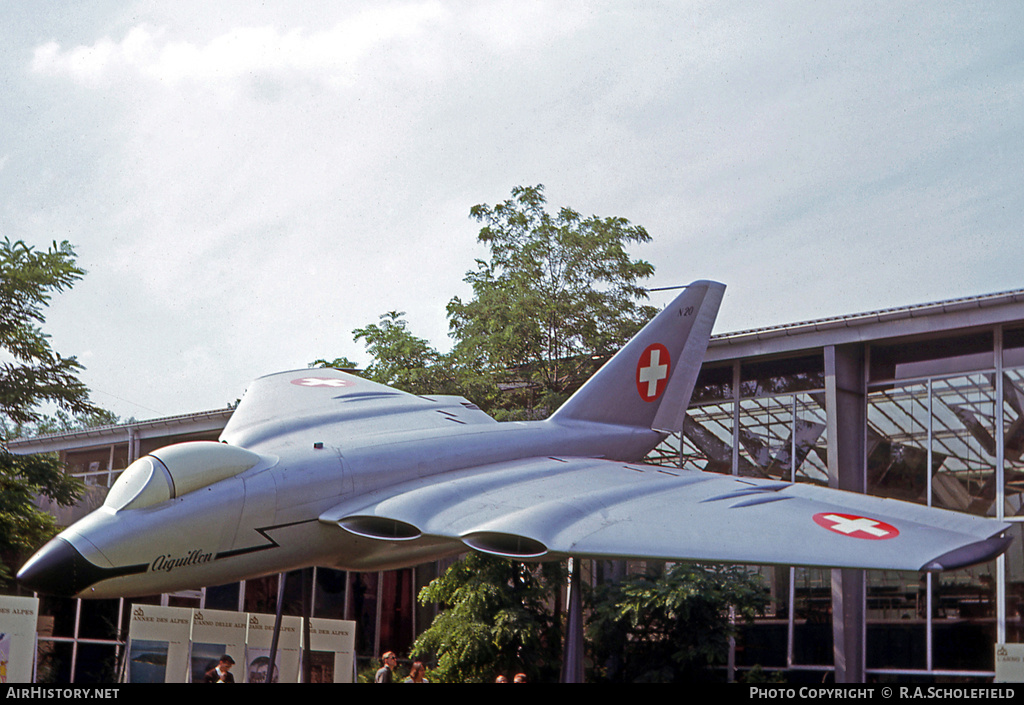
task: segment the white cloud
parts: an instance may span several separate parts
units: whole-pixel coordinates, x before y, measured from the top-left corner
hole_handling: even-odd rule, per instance
[[[173,85],[183,82],[220,83],[263,75],[291,75],[333,83],[350,84],[355,80],[359,63],[381,48],[425,33],[446,14],[439,2],[425,2],[398,6],[372,7],[325,30],[285,29],[274,27],[237,27],[204,43],[174,38],[174,32],[165,27],[154,27],[144,24],[131,28],[119,42],[106,37],[90,45],[65,49],[54,41],[35,48],[31,67],[34,72],[53,76],[64,76],[90,87],[126,79],[141,78]]]

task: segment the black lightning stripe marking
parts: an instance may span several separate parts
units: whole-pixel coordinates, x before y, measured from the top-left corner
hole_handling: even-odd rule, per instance
[[[269,532],[284,528],[315,522],[316,518],[265,527],[258,527],[253,529],[269,542],[268,543],[244,548],[236,549],[219,553],[215,556],[215,560],[225,558],[252,553],[279,547],[279,543],[273,539]]]

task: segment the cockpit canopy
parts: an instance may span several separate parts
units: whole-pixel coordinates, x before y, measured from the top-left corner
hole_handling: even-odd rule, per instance
[[[104,506],[114,510],[145,508],[181,496],[243,472],[257,465],[262,459],[260,455],[235,446],[209,441],[198,441],[167,446],[137,460],[126,469],[111,488],[104,502]]]

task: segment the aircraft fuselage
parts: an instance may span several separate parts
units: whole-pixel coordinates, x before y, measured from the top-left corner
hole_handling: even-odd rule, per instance
[[[541,421],[460,425],[353,439],[318,439],[314,432],[306,445],[275,456],[265,455],[256,467],[167,501],[141,508],[101,508],[63,532],[52,543],[59,548],[37,554],[38,569],[23,570],[21,580],[31,586],[34,580],[42,590],[93,598],[144,595],[206,585],[213,585],[315,565],[370,571],[414,565],[468,550],[460,543],[423,537],[391,541],[359,535],[320,520],[321,514],[347,500],[373,499],[375,491],[462,469],[492,466],[500,474],[502,462],[530,457],[557,456],[610,457],[631,462],[640,458],[664,436],[658,433],[604,424]],[[82,569],[53,575],[46,573],[47,555],[53,555],[52,565],[68,566],[69,545]],[[260,454],[258,442],[249,449]]]

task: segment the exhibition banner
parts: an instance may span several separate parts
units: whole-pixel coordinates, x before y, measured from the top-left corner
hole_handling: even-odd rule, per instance
[[[1024,682],[1024,644],[1013,643],[995,644],[995,675],[994,682],[1012,682],[1019,683]]]
[[[183,683],[188,681],[192,609],[135,604],[132,608],[129,626],[127,682],[136,683]]]
[[[0,596],[0,684],[32,682],[34,657],[36,649],[36,633],[39,598],[24,597]]]
[[[355,622],[314,618],[310,620],[309,638],[310,682],[318,683],[355,683]]]
[[[207,673],[216,667],[223,655],[229,655],[236,664],[232,671],[233,676],[239,683],[243,680],[241,675],[245,656],[245,643],[247,627],[247,613],[207,609],[193,609],[192,614],[192,623],[190,665],[191,682],[202,683]]]
[[[275,621],[274,615],[248,613],[247,618],[247,626],[244,682],[266,682],[269,667],[269,658]],[[274,682],[289,683],[297,683],[300,669],[300,652],[302,644],[302,617],[286,616],[282,621],[275,662]]]
[[[265,682],[269,668],[269,658],[275,623],[274,615],[215,610],[136,604],[131,606],[126,655],[124,683],[201,683],[226,653],[235,664],[230,672],[236,682]],[[32,683],[39,602],[37,598],[0,596],[0,683]],[[309,625],[310,682],[355,683],[355,621],[311,619]],[[304,638],[301,617],[283,617],[277,652],[275,682],[299,683]]]

